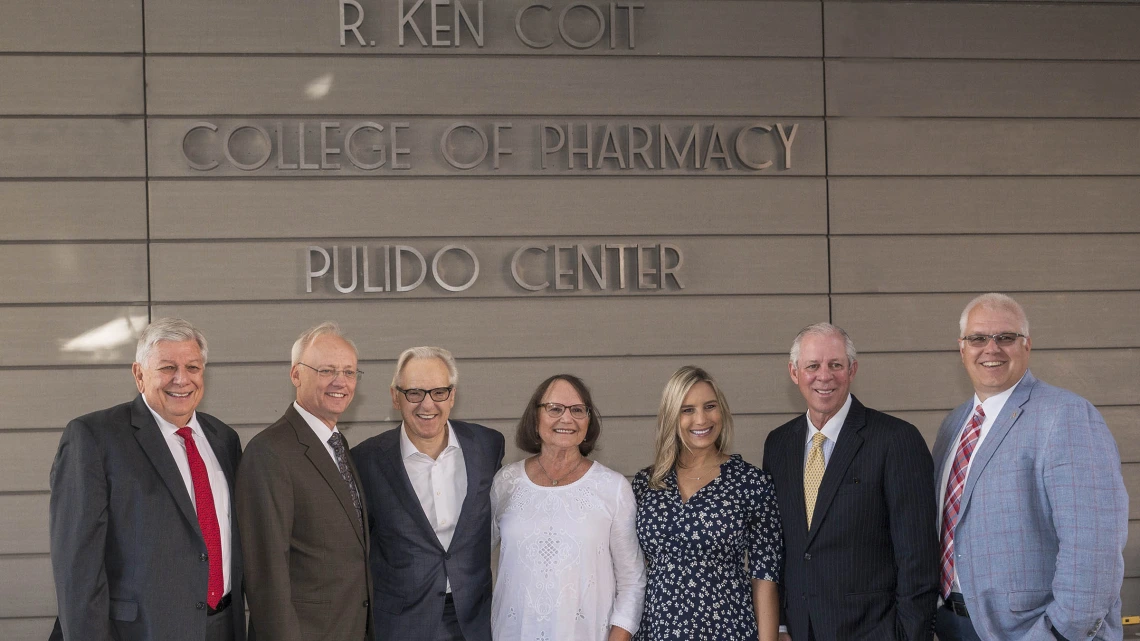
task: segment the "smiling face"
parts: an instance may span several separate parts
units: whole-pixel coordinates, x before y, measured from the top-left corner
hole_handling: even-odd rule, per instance
[[[789,373],[807,402],[809,418],[818,430],[844,406],[857,370],[857,362],[848,363],[844,338],[838,334],[805,334],[801,341],[798,363],[789,363]]]
[[[999,347],[994,340],[989,340],[984,347],[973,347],[959,339],[961,358],[979,399],[984,400],[1011,388],[1019,381],[1028,369],[1031,339],[1024,336],[1007,347]],[[1023,320],[1015,312],[1005,309],[984,307],[980,305],[971,310],[967,318],[964,336],[977,334],[988,335],[1003,333],[1022,333]]]
[[[716,450],[722,427],[722,412],[714,390],[710,384],[702,381],[694,384],[686,394],[682,401],[678,427],[682,443],[692,454],[700,454],[709,449]]]
[[[556,379],[547,389],[539,403],[549,403],[562,405],[567,408],[558,419],[551,417],[544,408],[539,408],[537,413],[538,425],[537,430],[543,449],[578,449],[579,444],[585,440],[590,420],[589,416],[577,419],[572,416],[569,407],[584,404],[584,400],[573,386],[565,380]]]
[[[318,418],[330,428],[335,426],[340,415],[347,409],[353,398],[357,380],[345,378],[340,372],[357,369],[357,359],[355,351],[347,341],[335,335],[327,334],[316,337],[302,352],[299,363],[291,367],[290,378],[297,390],[297,401],[300,406]],[[324,379],[313,369],[337,369],[337,374],[331,378]]]
[[[447,436],[446,425],[456,397],[456,390],[453,390],[447,400],[441,402],[433,400],[430,395],[426,395],[420,403],[409,402],[403,394],[394,388],[390,390],[394,408],[400,411],[408,437],[421,453],[437,452],[441,450]],[[449,372],[445,362],[437,358],[413,358],[406,363],[399,377],[399,387],[406,390],[413,389],[430,390],[449,386]]]
[[[193,340],[181,341],[160,341],[154,344],[144,364],[134,363],[132,369],[138,391],[143,394],[150,408],[165,420],[179,427],[186,426],[204,394],[204,362],[199,345]]]

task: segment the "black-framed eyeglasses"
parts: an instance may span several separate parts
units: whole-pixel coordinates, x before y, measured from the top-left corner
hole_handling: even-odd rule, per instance
[[[1000,347],[1007,347],[1013,345],[1018,338],[1028,338],[1024,334],[1012,332],[1006,332],[992,335],[978,334],[974,334],[963,337],[960,339],[972,347],[978,348],[985,347],[991,339]]]
[[[544,408],[548,416],[552,418],[560,418],[568,409],[572,418],[579,419],[586,419],[590,414],[590,408],[584,404],[577,404],[568,406],[557,403],[539,403],[538,407]]]
[[[404,389],[397,386],[395,388],[398,392],[402,393],[408,402],[417,403],[424,401],[426,397],[430,396],[433,401],[438,402],[446,401],[450,396],[455,386],[440,387],[427,390],[418,388]]]
[[[360,380],[364,373],[358,369],[348,369],[340,370],[333,368],[315,368],[299,361],[298,364],[306,367],[316,372],[319,378],[323,380],[333,379],[338,375],[342,375],[348,380]]]

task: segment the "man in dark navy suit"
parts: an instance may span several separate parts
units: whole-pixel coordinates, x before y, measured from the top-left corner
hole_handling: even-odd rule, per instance
[[[782,601],[783,637],[799,641],[930,641],[938,583],[938,552],[932,484],[932,458],[922,437],[914,425],[866,407],[848,392],[858,366],[853,343],[843,330],[826,322],[804,328],[794,340],[790,353],[789,372],[807,403],[807,413],[774,430],[766,440],[763,466],[774,478],[781,514],[786,553]]]

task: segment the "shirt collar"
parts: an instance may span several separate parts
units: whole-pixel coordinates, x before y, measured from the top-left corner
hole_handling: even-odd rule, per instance
[[[156,412],[149,404],[146,399],[145,395],[142,395],[144,402],[161,431],[165,434],[175,434],[177,430],[185,426],[181,425],[175,425],[167,421]],[[195,411],[187,424],[192,430],[196,436],[205,436],[197,419]]]
[[[852,404],[852,396],[849,392],[844,404],[837,413],[826,422],[822,429],[817,430],[824,434],[829,441],[836,442],[848,415]],[[809,429],[807,430],[806,441],[810,442],[816,431],[809,414],[805,414]]]
[[[411,441],[406,432],[406,425],[402,422],[399,429],[400,441],[401,458],[405,460],[417,454],[422,454]],[[452,425],[449,420],[447,423],[448,435],[448,444],[440,454],[441,457],[449,451],[462,449],[456,436]]]
[[[293,405],[296,410],[321,442],[327,444],[333,432],[339,432],[338,428],[335,426],[330,430],[328,426],[321,420],[311,413],[306,410],[295,401]]]
[[[992,396],[983,401],[979,400],[979,396],[975,393],[973,400],[973,408],[971,411],[971,416],[975,412],[978,405],[982,406],[985,413],[986,417],[996,417],[1016,389],[1024,379],[1025,374],[1015,385],[1000,393]]]

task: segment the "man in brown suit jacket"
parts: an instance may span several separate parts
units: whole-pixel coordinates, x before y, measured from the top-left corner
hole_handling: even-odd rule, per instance
[[[360,377],[355,346],[345,338],[336,324],[328,321],[303,333],[293,346],[290,378],[297,390],[296,400],[281,419],[251,439],[238,472],[236,493],[243,548],[249,550],[246,557],[246,596],[250,612],[250,639],[262,641],[363,641],[371,635],[371,584],[368,561],[367,515],[359,492],[360,482],[344,439],[336,427],[338,417],[348,408]]]

